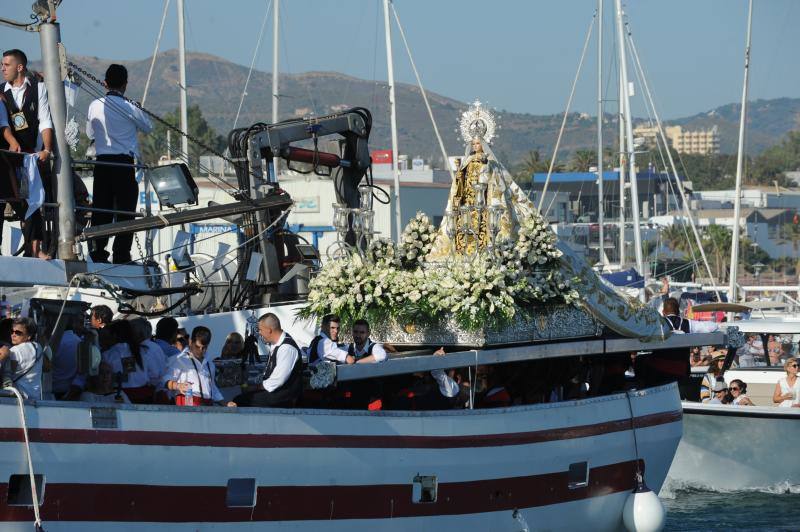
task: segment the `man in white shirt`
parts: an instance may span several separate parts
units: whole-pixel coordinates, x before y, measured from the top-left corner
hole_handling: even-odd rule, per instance
[[[54,142],[54,133],[45,84],[27,71],[27,57],[21,50],[14,49],[3,52],[2,69],[4,81],[3,90],[10,119],[9,123],[12,133],[19,144],[21,152],[37,154],[39,161],[39,170],[46,191],[45,200],[52,201],[49,166],[44,164],[51,158]],[[49,258],[48,254],[41,247],[44,236],[44,222],[39,208],[28,219],[23,221],[22,226],[25,239],[25,256]],[[19,166],[21,161],[15,161]]]
[[[218,404],[223,404],[223,397],[215,381],[215,365],[205,356],[211,340],[211,331],[202,325],[193,329],[187,348],[177,356],[171,358],[164,374],[164,381],[166,388],[176,393],[175,404],[182,406],[198,406]]]
[[[370,340],[370,331],[369,324],[366,320],[360,319],[353,323],[352,331],[353,343],[350,344],[347,351],[349,356],[354,357],[356,363],[377,363],[385,361],[387,357],[387,353],[382,344],[375,343]]]
[[[0,363],[10,368],[9,377],[13,384],[20,392],[25,399],[41,399],[42,350],[34,340],[37,329],[35,322],[29,318],[18,318],[13,321],[11,336],[12,347],[4,346],[0,347]]]
[[[340,326],[340,318],[335,315],[327,315],[323,317],[320,329],[320,334],[313,339],[309,347],[308,354],[308,364],[314,364],[322,360],[350,364],[355,363],[355,358],[347,353],[348,351],[339,347],[337,343]]]
[[[149,133],[152,129],[152,124],[144,112],[123,97],[128,81],[127,69],[123,65],[111,64],[105,73],[105,84],[108,90],[106,95],[93,101],[89,106],[86,130],[87,136],[94,141],[98,163],[111,163],[130,166],[96,165],[94,173],[93,206],[102,209],[110,209],[131,212],[135,211],[138,201],[139,189],[135,177],[134,158],[139,156],[138,149],[137,132]],[[113,253],[113,264],[130,263],[133,232],[114,236]],[[108,242],[108,237],[95,239],[91,243],[91,257],[94,262],[108,262],[109,255],[105,248]],[[134,216],[97,212],[92,212],[93,225],[103,225],[115,221],[131,220]]]
[[[693,320],[687,319],[680,316],[679,303],[675,298],[669,297],[664,300],[662,313],[669,323],[674,332],[687,334],[692,333],[707,333],[719,330],[719,326],[716,322]]]
[[[262,340],[272,347],[264,373],[262,383],[254,387],[243,387],[243,393],[234,398],[231,404],[238,406],[269,407],[291,407],[295,405],[302,394],[302,363],[299,349],[292,337],[282,330],[279,318],[274,313],[266,313],[258,319],[258,330]]]

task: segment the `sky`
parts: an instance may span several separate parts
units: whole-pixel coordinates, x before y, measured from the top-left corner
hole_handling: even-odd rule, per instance
[[[597,0],[395,0],[395,6],[426,89],[463,101],[481,100],[498,109],[536,114],[558,114],[564,110]],[[747,9],[747,0],[637,0],[624,3],[635,42],[662,118],[679,118],[741,100]],[[337,71],[369,80],[387,79],[382,0],[280,0],[280,72]],[[64,0],[58,12],[66,53],[121,60],[148,59],[153,53],[165,0]],[[800,48],[800,0],[755,0],[754,5],[750,99],[800,96],[800,75],[795,54]],[[246,66],[251,63],[268,0],[186,0],[187,50],[213,54]],[[596,115],[597,36],[595,26],[577,87],[572,109]],[[38,35],[0,26],[0,47],[22,47],[33,60],[40,57]],[[615,77],[613,2],[606,0],[603,29],[605,42],[603,68],[607,76]],[[415,83],[415,78],[396,26],[392,26],[396,81]],[[271,71],[272,24],[269,20],[255,63],[258,70]],[[171,0],[161,50],[177,48],[176,0]],[[2,17],[27,21],[31,0],[4,1]],[[642,116],[645,112],[641,97],[633,102],[634,115]]]

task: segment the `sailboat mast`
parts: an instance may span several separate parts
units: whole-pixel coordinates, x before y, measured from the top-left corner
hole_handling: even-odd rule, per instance
[[[622,82],[622,101],[625,117],[625,132],[631,190],[632,219],[634,234],[634,248],[636,260],[636,268],[641,275],[645,275],[641,242],[640,221],[638,201],[638,190],[635,167],[635,148],[633,140],[629,85],[628,86],[627,63],[623,16],[621,0],[615,0],[617,12],[616,14],[619,46],[619,59]],[[640,298],[644,299],[643,289],[640,293]]]
[[[280,0],[274,0],[273,23],[273,47],[272,70],[272,111],[271,122],[274,124],[279,121],[279,27],[279,14]],[[274,177],[276,181],[278,180],[279,162],[279,157],[273,158],[273,167]]]
[[[737,302],[737,276],[740,232],[741,193],[743,173],[745,130],[749,77],[751,42],[751,33],[753,1],[749,0],[745,55],[744,74],[739,129],[734,207],[734,217],[729,278],[729,302]]]
[[[396,107],[391,33],[390,18],[390,6],[391,0],[383,0],[384,8],[385,39],[386,45],[388,77],[390,120],[392,147],[392,167],[394,183],[395,207],[395,222],[397,234],[397,241],[399,242],[402,229],[402,221],[400,199],[400,191],[397,130],[396,117]]]
[[[278,69],[279,67],[279,14],[280,0],[274,0],[273,25],[273,47],[272,70],[272,124],[278,123],[279,118],[279,95],[278,91],[279,75]]]
[[[620,72],[619,77],[618,111],[619,139],[619,223],[620,227],[619,232],[619,261],[620,269],[623,269],[626,261],[625,246],[625,192],[626,170],[625,131],[624,123],[623,88],[622,76]]]
[[[603,0],[598,0],[597,15],[598,13],[598,29],[597,52],[598,63],[597,70],[597,101],[598,105],[597,124],[597,164],[598,186],[598,217],[599,233],[598,237],[599,245],[599,262],[605,266],[606,260],[604,249],[604,211],[603,168],[603,137],[602,133],[603,121],[603,103],[602,80],[603,44],[602,38],[603,32]]]
[[[188,165],[189,160],[188,133],[187,89],[186,72],[185,44],[184,7],[184,0],[177,0],[178,29],[179,53],[179,61],[180,109],[180,126],[183,133],[181,141],[181,147],[183,155]]]

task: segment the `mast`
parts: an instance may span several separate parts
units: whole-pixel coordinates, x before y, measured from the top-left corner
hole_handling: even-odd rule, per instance
[[[602,67],[603,57],[603,43],[602,39],[603,29],[603,0],[598,0],[598,5],[597,9],[598,17],[598,26],[597,55],[598,59],[597,74],[597,100],[598,104],[597,127],[597,164],[598,186],[598,205],[599,243],[599,261],[605,266],[606,260],[604,249],[604,212],[603,169],[603,137],[602,133],[603,121]]]
[[[177,0],[178,29],[179,53],[179,72],[180,78],[179,83],[180,87],[180,126],[183,133],[181,141],[181,146],[183,157],[188,164],[189,160],[188,133],[187,89],[186,72],[185,43],[184,16],[184,0]]]
[[[273,23],[273,47],[272,70],[272,114],[271,121],[274,125],[279,119],[279,94],[278,90],[279,82],[279,12],[280,0],[274,0]],[[278,177],[278,166],[279,158],[273,158],[274,175],[276,182]]]
[[[619,78],[618,113],[619,139],[619,222],[620,226],[619,235],[619,262],[620,270],[622,270],[626,261],[625,250],[625,188],[626,172],[625,167],[627,159],[625,153],[625,140],[624,113],[622,92],[623,88],[622,77],[620,73]]]
[[[636,261],[636,267],[641,275],[645,275],[641,242],[640,222],[638,200],[638,190],[635,167],[635,147],[633,142],[632,121],[630,102],[630,93],[628,83],[626,50],[622,7],[621,0],[615,0],[617,12],[617,26],[619,46],[619,58],[622,86],[622,105],[625,116],[625,132],[631,188],[631,198],[634,235],[634,246]],[[640,299],[644,300],[644,291],[640,289]]]
[[[392,147],[392,167],[394,183],[395,207],[395,222],[397,233],[397,240],[399,243],[402,230],[402,220],[400,200],[400,190],[397,129],[396,119],[395,94],[391,31],[389,11],[391,0],[383,0],[384,10],[385,39],[386,45],[388,78],[390,119]]]
[[[58,257],[65,260],[76,260],[75,245],[74,195],[72,177],[72,164],[70,152],[65,134],[66,120],[66,100],[59,57],[60,27],[58,23],[53,22],[56,13],[52,12],[48,21],[42,23],[39,28],[43,67],[49,103],[54,129],[56,144],[54,167],[56,175],[58,210]]]
[[[737,286],[736,282],[737,276],[740,229],[739,221],[741,208],[741,193],[743,173],[745,129],[748,92],[751,43],[751,33],[753,1],[749,0],[746,39],[744,74],[739,129],[734,210],[734,218],[729,279],[729,302],[737,302]]]

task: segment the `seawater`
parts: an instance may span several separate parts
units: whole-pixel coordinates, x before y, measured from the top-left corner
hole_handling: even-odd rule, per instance
[[[726,530],[749,531],[800,531],[800,486],[783,483],[758,488],[738,489],[734,486],[701,486],[681,484],[668,479],[659,495],[667,511],[666,531],[721,531]]]

